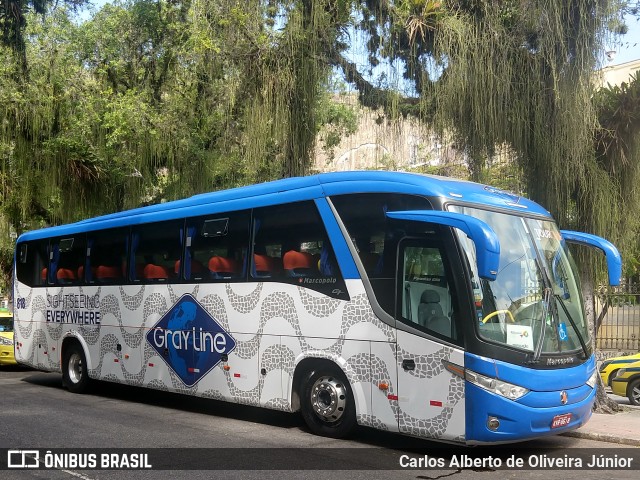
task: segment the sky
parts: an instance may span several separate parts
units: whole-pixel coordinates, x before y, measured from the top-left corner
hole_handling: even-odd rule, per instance
[[[614,57],[611,61],[602,62],[609,65],[616,65],[639,59],[640,59],[640,21],[638,18],[630,17],[625,18],[626,24],[629,28],[628,33],[623,36],[618,40],[618,44],[613,44],[605,45],[605,55],[609,52],[616,52],[613,54],[609,54],[608,57]]]

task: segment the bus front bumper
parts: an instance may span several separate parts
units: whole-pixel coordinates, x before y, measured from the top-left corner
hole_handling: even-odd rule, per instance
[[[472,444],[516,442],[565,432],[576,429],[585,424],[591,416],[593,404],[595,400],[596,390],[592,388],[590,393],[578,402],[561,406],[547,407],[531,407],[490,392],[466,381],[466,443]],[[557,395],[561,395],[560,390]]]

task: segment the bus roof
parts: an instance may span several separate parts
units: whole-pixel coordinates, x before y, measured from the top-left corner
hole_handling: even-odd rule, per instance
[[[202,214],[232,211],[348,193],[402,193],[441,198],[445,201],[513,211],[518,214],[550,216],[549,212],[534,202],[511,193],[489,186],[467,181],[432,175],[398,172],[374,171],[353,171],[317,174],[312,176],[289,178],[253,185],[195,195],[188,198],[124,211],[83,220],[75,223],[28,232],[22,235],[18,241],[31,240],[107,228],[113,228]]]

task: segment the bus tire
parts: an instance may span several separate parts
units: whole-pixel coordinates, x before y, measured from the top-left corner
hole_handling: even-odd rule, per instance
[[[317,435],[334,438],[342,438],[348,435],[356,424],[355,405],[352,390],[343,373],[335,367],[329,367],[325,365],[321,365],[308,373],[303,381],[301,396],[301,413],[306,423],[312,432]]]
[[[63,383],[71,393],[83,393],[88,390],[90,382],[85,354],[81,346],[77,343],[72,343],[64,350],[62,371],[63,377]]]
[[[627,391],[629,393],[627,394],[630,404],[638,406],[640,405],[640,378],[636,378],[636,379],[629,383]]]

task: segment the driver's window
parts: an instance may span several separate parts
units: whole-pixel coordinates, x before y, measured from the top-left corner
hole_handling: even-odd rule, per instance
[[[456,339],[455,319],[453,314],[454,308],[452,301],[451,286],[447,273],[444,253],[439,247],[411,246],[406,245],[401,251],[402,258],[401,313],[403,320],[431,334],[452,339]]]

